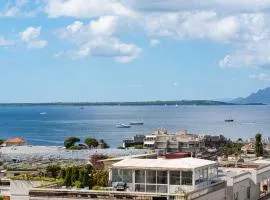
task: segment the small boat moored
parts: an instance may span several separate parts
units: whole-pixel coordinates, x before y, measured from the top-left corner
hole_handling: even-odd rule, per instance
[[[118,128],[130,128],[132,126],[124,124],[123,124],[119,124],[115,126]]]
[[[142,122],[130,122],[129,125],[144,125],[144,123]]]
[[[234,122],[234,119],[229,118],[231,119],[226,119],[223,121],[228,122]]]

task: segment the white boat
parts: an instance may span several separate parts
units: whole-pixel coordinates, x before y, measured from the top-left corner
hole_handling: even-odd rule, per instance
[[[119,124],[115,126],[118,128],[130,128],[132,126],[125,124]]]

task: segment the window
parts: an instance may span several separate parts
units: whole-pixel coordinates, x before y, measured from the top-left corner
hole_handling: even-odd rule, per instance
[[[182,185],[192,185],[192,172],[190,171],[182,171]]]
[[[145,192],[145,185],[143,184],[135,184],[135,191],[138,192]]]
[[[135,182],[138,183],[145,183],[145,171],[143,170],[135,170]]]
[[[247,199],[250,199],[250,187],[247,187],[246,192]]]
[[[122,181],[121,176],[119,172],[121,171],[117,169],[112,169],[112,182],[118,182]]]
[[[173,185],[180,185],[180,171],[170,171],[170,184]]]
[[[167,184],[167,171],[157,171],[157,183],[160,184]]]
[[[131,170],[117,169],[112,169],[112,182],[119,182],[132,183],[132,172]]]
[[[122,181],[126,183],[132,183],[132,170],[122,170]]]
[[[156,184],[157,180],[156,182],[156,171],[152,170],[147,170],[146,173],[146,182],[148,183],[152,183]]]
[[[156,193],[156,185],[146,185],[146,192],[155,193]]]
[[[238,200],[238,192],[237,192],[235,193],[234,194],[234,200]]]

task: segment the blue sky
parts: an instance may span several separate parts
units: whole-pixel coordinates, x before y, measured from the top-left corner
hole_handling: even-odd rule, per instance
[[[65,101],[128,101],[151,100],[204,99],[232,98],[246,95],[261,88],[269,86],[270,80],[270,0],[259,1],[247,0],[209,0],[205,1],[193,0],[169,0],[165,1],[155,0],[17,0],[6,0],[0,2],[0,81],[0,102],[42,102]]]

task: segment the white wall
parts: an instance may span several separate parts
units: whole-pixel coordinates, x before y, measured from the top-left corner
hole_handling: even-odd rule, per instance
[[[29,200],[29,195],[28,197],[29,192],[29,188],[30,189],[34,187],[38,187],[42,185],[42,182],[32,181],[25,181],[15,180],[11,180],[10,183],[10,190],[11,200]]]

